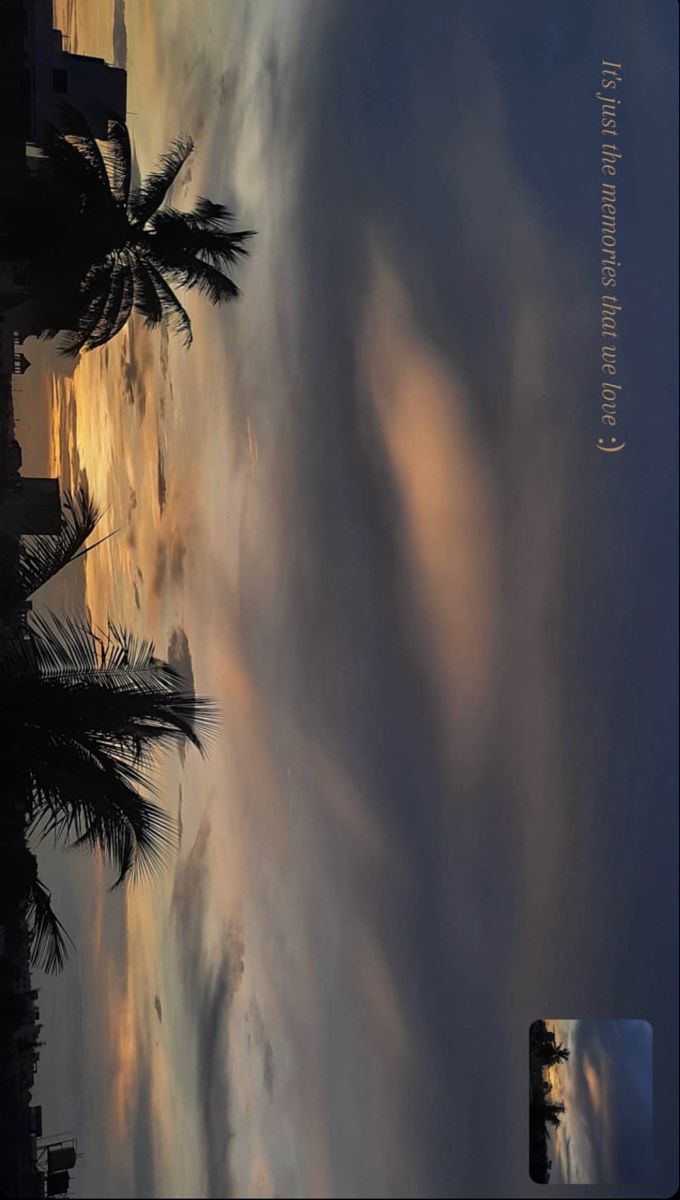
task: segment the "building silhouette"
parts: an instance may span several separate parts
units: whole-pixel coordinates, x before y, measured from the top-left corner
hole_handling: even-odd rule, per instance
[[[24,477],[18,474],[13,478],[7,481],[0,495],[0,535],[14,537],[25,535],[58,534],[61,527],[61,504],[58,478],[38,478]]]

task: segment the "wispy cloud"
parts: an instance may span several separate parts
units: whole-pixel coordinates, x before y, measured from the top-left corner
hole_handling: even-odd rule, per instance
[[[234,924],[225,924],[221,938],[221,950],[216,957],[209,958],[203,946],[209,893],[207,860],[210,826],[205,820],[186,859],[177,870],[171,905],[178,943],[178,951],[186,1004],[196,1046],[196,1094],[202,1132],[206,1195],[236,1195],[229,1162],[229,1145],[233,1136],[229,1076],[229,1015],[244,969],[244,948],[241,934]]]
[[[560,1178],[566,1182],[622,1184],[628,1186],[642,1185],[649,1178],[652,1165],[652,1131],[653,1077],[651,1025],[644,1021],[606,1020],[580,1020],[567,1023],[567,1039],[571,1052],[569,1063],[561,1072],[565,1107],[565,1134],[560,1131],[559,1148]]]

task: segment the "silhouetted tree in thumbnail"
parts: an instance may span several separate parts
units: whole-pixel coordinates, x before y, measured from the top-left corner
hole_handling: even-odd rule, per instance
[[[559,1127],[561,1115],[565,1110],[564,1104],[557,1103],[555,1104],[547,1104],[542,1107],[543,1119],[554,1127]]]
[[[569,1049],[560,1044],[558,1044],[551,1050],[546,1059],[547,1065],[555,1065],[568,1060],[570,1053]]]

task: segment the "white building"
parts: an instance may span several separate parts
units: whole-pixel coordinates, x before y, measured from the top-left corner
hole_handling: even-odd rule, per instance
[[[125,70],[108,65],[103,59],[69,52],[64,46],[64,37],[61,31],[53,27],[53,0],[23,0],[26,16],[24,109],[25,139],[29,143],[40,140],[49,124],[60,124],[60,106],[65,102],[82,113],[97,138],[106,139],[108,120],[126,121],[127,76]]]

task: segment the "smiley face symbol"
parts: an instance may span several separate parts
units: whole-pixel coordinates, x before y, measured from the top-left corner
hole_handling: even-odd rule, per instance
[[[610,440],[613,445],[607,446],[604,444],[605,440],[603,437],[599,437],[595,447],[605,453],[615,453],[623,449],[627,443],[623,442],[619,442],[616,437],[612,436]]]

